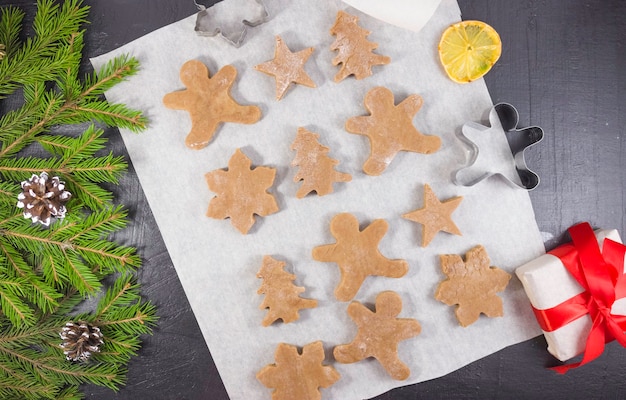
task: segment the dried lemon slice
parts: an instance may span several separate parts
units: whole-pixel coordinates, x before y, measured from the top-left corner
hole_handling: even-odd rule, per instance
[[[459,83],[468,83],[485,75],[500,57],[501,53],[501,41],[497,32],[489,25],[480,21],[469,20],[453,24],[444,31],[438,47],[440,58],[446,72],[451,79]]]

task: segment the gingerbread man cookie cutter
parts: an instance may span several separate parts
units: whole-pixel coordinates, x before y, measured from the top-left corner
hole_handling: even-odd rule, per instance
[[[225,16],[221,16],[214,5],[208,8],[194,0],[194,3],[199,10],[196,17],[196,21],[194,30],[199,36],[220,37],[235,47],[240,47],[243,43],[247,35],[248,27],[254,27],[266,22],[269,18],[269,14],[262,0],[241,0],[231,1],[229,5],[231,10],[238,10],[234,17],[229,14],[228,18],[235,20],[230,21],[224,21]]]
[[[543,129],[537,126],[518,128],[519,114],[515,107],[507,103],[498,103],[491,108],[489,115],[490,126],[485,126],[472,121],[464,124],[459,138],[471,148],[471,154],[469,164],[453,173],[453,180],[457,185],[466,186],[473,186],[486,179],[496,175],[501,177],[512,186],[531,191],[539,185],[540,179],[536,173],[529,169],[526,163],[524,154],[526,149],[541,141],[545,135]],[[510,149],[511,154],[487,154],[487,157],[498,158],[506,164],[506,168],[499,168],[484,162],[482,164],[478,162],[486,151],[481,149],[481,143],[485,144],[497,139],[496,135],[505,137]]]

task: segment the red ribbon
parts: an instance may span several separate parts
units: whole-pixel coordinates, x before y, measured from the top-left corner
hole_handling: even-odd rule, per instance
[[[553,331],[586,314],[591,317],[592,327],[587,338],[584,355],[580,362],[555,367],[551,368],[560,373],[564,373],[573,368],[586,364],[601,355],[606,343],[616,339],[622,346],[626,347],[626,316],[612,314],[611,309],[615,300],[626,296],[626,276],[624,272],[624,257],[626,253],[626,246],[606,238],[603,244],[603,251],[601,252],[591,226],[587,223],[582,223],[572,227],[568,230],[572,239],[572,243],[560,246],[548,253],[558,257],[569,272],[583,288],[584,292],[552,308],[543,310],[532,308],[543,331]]]

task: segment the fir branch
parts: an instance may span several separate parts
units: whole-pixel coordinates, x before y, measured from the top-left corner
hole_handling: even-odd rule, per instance
[[[103,346],[101,351],[98,355],[98,360],[102,362],[113,363],[126,363],[132,356],[136,355],[137,350],[141,347],[141,343],[138,336],[130,336],[125,334],[121,335],[114,331],[110,331],[106,338],[105,344]]]
[[[9,330],[5,330],[0,338],[0,345],[12,348],[29,347],[39,344],[44,340],[48,341],[58,338],[59,327],[65,322],[60,320],[58,319],[46,320],[41,321],[35,326],[30,326],[14,327]]]
[[[2,14],[0,17],[0,43],[5,45],[6,58],[11,58],[17,49],[20,43],[19,35],[22,27],[22,22],[24,15],[23,11],[13,6],[9,6],[3,10]]]
[[[68,188],[71,193],[81,199],[89,209],[96,210],[111,206],[113,198],[113,196],[110,192],[94,183],[80,179],[77,177],[70,174],[66,175],[63,175],[63,180],[65,181]]]
[[[53,313],[42,316],[42,321],[46,322],[55,318],[59,319],[58,315],[65,316],[70,314],[85,298],[74,288],[69,288],[64,297],[58,301],[59,305]],[[57,325],[57,333],[58,335],[59,326],[61,326],[60,319]],[[67,320],[67,317],[64,318]]]
[[[64,38],[78,31],[80,25],[86,22],[88,7],[79,6],[80,0],[67,0],[60,9],[53,0],[39,0],[38,5],[38,10],[33,23],[37,35],[33,38],[28,38],[21,48],[17,49],[11,58],[7,58],[6,62],[0,63],[0,98],[9,95],[21,85],[34,81],[55,81],[56,71],[63,70],[68,66],[68,62],[60,57],[59,42]]]
[[[122,81],[126,78],[136,74],[139,68],[139,62],[134,58],[127,55],[121,55],[110,60],[98,71],[85,77],[85,89],[84,93],[85,97],[98,96],[103,94],[114,86]]]
[[[146,120],[139,111],[131,110],[122,104],[112,104],[107,101],[102,101],[92,100],[88,102],[82,102],[67,108],[72,111],[63,116],[63,123],[79,123],[92,120],[100,122],[108,126],[116,126],[136,131],[145,128]]]
[[[93,157],[84,159],[82,158],[78,161],[74,160],[70,162],[62,162],[53,172],[64,175],[73,174],[77,179],[99,183],[105,182],[118,183],[118,178],[122,172],[126,170],[127,166],[123,156],[114,156],[110,154],[103,157]]]
[[[13,378],[5,378],[0,380],[0,398],[7,399],[32,399],[34,400],[43,398],[54,399],[59,399],[56,395],[57,389],[52,385],[43,385],[27,379],[16,380]]]
[[[21,40],[20,35],[24,14],[16,8],[6,7],[0,11],[0,39],[7,47],[7,56],[0,61],[0,100],[21,87],[25,104],[0,116],[0,309],[0,397],[73,399],[80,398],[79,385],[89,382],[116,390],[125,380],[125,366],[140,347],[140,335],[149,334],[156,321],[155,307],[141,298],[139,285],[131,275],[141,262],[134,248],[119,245],[110,239],[110,235],[126,227],[128,213],[122,206],[113,206],[113,194],[99,184],[116,182],[127,167],[125,159],[106,151],[107,140],[93,122],[139,131],[145,127],[146,120],[140,113],[120,104],[107,103],[103,93],[138,70],[138,60],[127,56],[118,57],[103,67],[98,74],[90,74],[82,80],[78,77],[85,37],[80,27],[86,20],[88,7],[82,5],[80,0],[38,0],[38,10],[33,23],[35,35]],[[42,172],[58,176],[72,193],[66,217],[45,228],[26,219],[16,205],[22,181]],[[85,321],[99,325],[105,338],[100,353],[94,353],[86,364],[67,361],[60,346],[59,333],[67,321]],[[93,310],[76,315],[74,310],[87,295],[96,296],[103,288],[103,279],[115,272],[119,273]],[[83,133],[75,137],[56,129],[54,135],[49,132],[51,127],[91,122]],[[50,154],[41,158],[41,149]],[[41,148],[31,151],[38,143]]]
[[[29,144],[33,142],[35,136],[42,132],[54,123],[56,118],[64,111],[62,104],[62,96],[53,92],[45,92],[40,95],[41,99],[38,100],[31,119],[24,121],[23,124],[29,128],[20,134],[19,132],[13,140],[8,140],[1,136],[3,140],[2,143],[2,149],[0,149],[0,158],[6,157],[17,153]],[[0,126],[0,131],[5,131],[4,128]],[[24,107],[31,107],[28,104]]]
[[[61,163],[61,160],[54,158],[22,157],[24,158],[0,158],[0,177],[13,181],[21,181],[30,178],[33,174],[37,174],[37,175],[43,171],[56,171],[59,167]]]
[[[132,277],[129,275],[118,278],[113,287],[109,289],[103,299],[99,303],[96,309],[96,317],[99,318],[104,316],[113,307],[121,307],[129,305],[139,300],[138,287],[132,283]]]
[[[65,74],[60,76],[58,82],[62,93],[63,93],[67,102],[79,96],[82,89],[82,84],[78,78],[78,74],[80,65],[80,61],[82,57],[82,51],[84,46],[83,39],[83,32],[77,33],[75,32],[70,35],[67,45],[68,66]]]
[[[106,320],[99,320],[99,325],[105,334],[105,336],[108,329],[115,329],[131,335],[139,335],[149,333],[151,327],[155,324],[156,320],[154,316],[155,308],[151,303],[141,303],[128,307],[117,307],[109,309]]]
[[[69,386],[64,389],[59,393],[56,395],[55,400],[80,400],[84,398],[83,394],[79,392],[78,387],[74,386]]]
[[[11,206],[15,206],[17,196],[20,191],[20,186],[14,182],[6,181],[0,181],[0,208]]]
[[[13,248],[0,240],[0,251],[4,256],[9,272],[20,278],[25,280],[25,284],[23,284],[23,288],[26,298],[40,308],[43,312],[52,311],[57,305],[56,300],[63,296],[39,278],[32,270],[32,269],[24,259],[22,255]]]
[[[44,251],[49,254],[57,254],[62,253],[65,258],[65,262],[71,262],[72,266],[67,271],[71,281],[75,280],[74,284],[79,283],[83,280],[88,284],[94,281],[81,266],[83,262],[77,257],[79,256],[90,264],[99,266],[100,269],[109,268],[110,272],[121,269],[138,267],[141,261],[134,253],[134,249],[116,245],[106,240],[94,240],[82,241],[78,238],[71,242],[61,241],[52,239],[49,231],[43,231],[36,227],[28,229],[23,229],[23,233],[10,230],[4,232],[4,238],[11,241],[14,246],[23,250],[32,252],[33,250]],[[91,294],[90,285],[76,287],[80,290]]]
[[[36,103],[34,105],[35,99],[26,99],[26,104],[17,110],[13,110],[7,113],[0,118],[0,142],[3,148],[21,137],[26,130],[30,129],[33,123],[32,121],[37,120],[40,118],[41,111]],[[41,94],[35,94],[34,91],[37,90],[36,85],[32,85],[32,92],[25,86],[24,93],[25,96],[41,96]]]
[[[77,139],[68,136],[58,135],[39,135],[36,140],[46,151],[50,153],[56,157],[62,157],[68,151],[74,147],[74,143]],[[86,132],[80,136],[84,137]]]
[[[59,135],[42,135],[37,138],[42,147],[55,156],[63,158],[63,165],[70,163],[76,160],[80,160],[93,157],[96,152],[101,150],[105,147],[107,140],[102,138],[104,131],[100,129],[96,129],[94,125],[91,125],[77,138]]]
[[[62,289],[65,287],[65,283],[69,281],[66,271],[62,263],[64,259],[56,257],[52,254],[46,254],[41,258],[40,264],[45,282],[52,285],[53,284]]]
[[[126,225],[127,211],[120,206],[116,207],[110,208],[91,213],[82,223],[73,226],[71,230],[62,232],[68,241],[72,242],[80,239],[81,242],[85,241],[98,240],[105,238],[111,232],[123,229]]]
[[[71,96],[51,90],[40,95],[41,99],[36,105],[26,105],[27,108],[34,107],[31,119],[39,121],[29,126],[28,122],[23,120],[16,126],[8,125],[7,129],[0,123],[0,139],[3,145],[0,151],[0,158],[17,153],[33,141],[35,136],[41,133],[51,126],[56,125],[78,124],[94,120],[103,123],[108,126],[117,126],[126,128],[133,131],[137,131],[145,128],[146,120],[138,111],[131,110],[120,104],[111,104],[106,101],[93,98],[94,92],[98,92],[101,87],[107,87],[109,82],[118,81],[120,76],[125,76],[134,71],[132,66],[137,61],[132,59],[125,65],[119,66],[117,70],[111,71],[111,75],[104,75],[90,85],[86,85],[78,96]],[[23,128],[25,124],[30,128],[16,137],[6,136],[18,128]],[[12,116],[7,122],[9,123],[18,124],[16,117]]]
[[[33,310],[21,299],[24,297],[24,292],[22,287],[23,281],[19,279],[10,279],[0,276],[0,305],[3,313],[15,326],[24,325],[32,325],[35,321]]]
[[[62,265],[65,267],[65,271],[70,283],[83,295],[94,294],[99,290],[101,286],[100,281],[96,275],[87,267],[79,256],[73,252],[62,249],[65,259]]]
[[[59,360],[59,357],[49,358],[35,351],[28,349],[12,349],[0,344],[0,352],[5,353],[15,359],[33,366],[40,375],[46,380],[51,379],[68,384],[78,385],[86,382],[90,382],[114,389],[119,385],[123,383],[124,378],[120,376],[120,368],[113,365],[103,365],[85,366],[66,362]]]
[[[101,270],[110,273],[117,271],[122,271],[135,268],[139,266],[141,262],[134,249],[129,247],[121,246],[105,240],[90,239],[86,241],[81,238],[75,240],[73,247],[86,261],[93,265],[99,265]]]

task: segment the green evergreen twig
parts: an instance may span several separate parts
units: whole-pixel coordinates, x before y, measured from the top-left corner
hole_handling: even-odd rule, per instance
[[[124,207],[113,205],[114,195],[102,183],[116,183],[128,166],[123,157],[104,153],[108,141],[94,123],[139,131],[145,127],[145,117],[121,104],[112,104],[104,99],[103,93],[138,70],[138,61],[129,57],[117,57],[98,72],[79,79],[79,70],[83,46],[82,25],[87,21],[88,9],[78,0],[67,0],[60,5],[52,0],[40,0],[33,24],[34,36],[20,41],[24,12],[11,6],[0,9],[0,40],[6,54],[0,61],[0,99],[22,92],[23,105],[0,116],[0,398],[53,399],[81,399],[79,384],[91,383],[117,390],[124,382],[127,363],[140,347],[140,336],[149,333],[156,320],[155,307],[141,298],[139,286],[132,273],[142,263],[134,248],[117,244],[110,239],[111,234],[125,228],[128,216]],[[16,206],[21,182],[43,172],[61,178],[72,195],[65,218],[54,220],[49,227],[31,223]],[[59,333],[67,321],[83,321],[100,328],[105,337],[100,353],[94,353],[87,362],[67,361],[60,346]],[[64,135],[60,126],[91,123],[79,136]],[[77,307],[87,296],[100,297],[95,308],[76,314]],[[104,279],[111,276],[113,284],[105,290]]]

